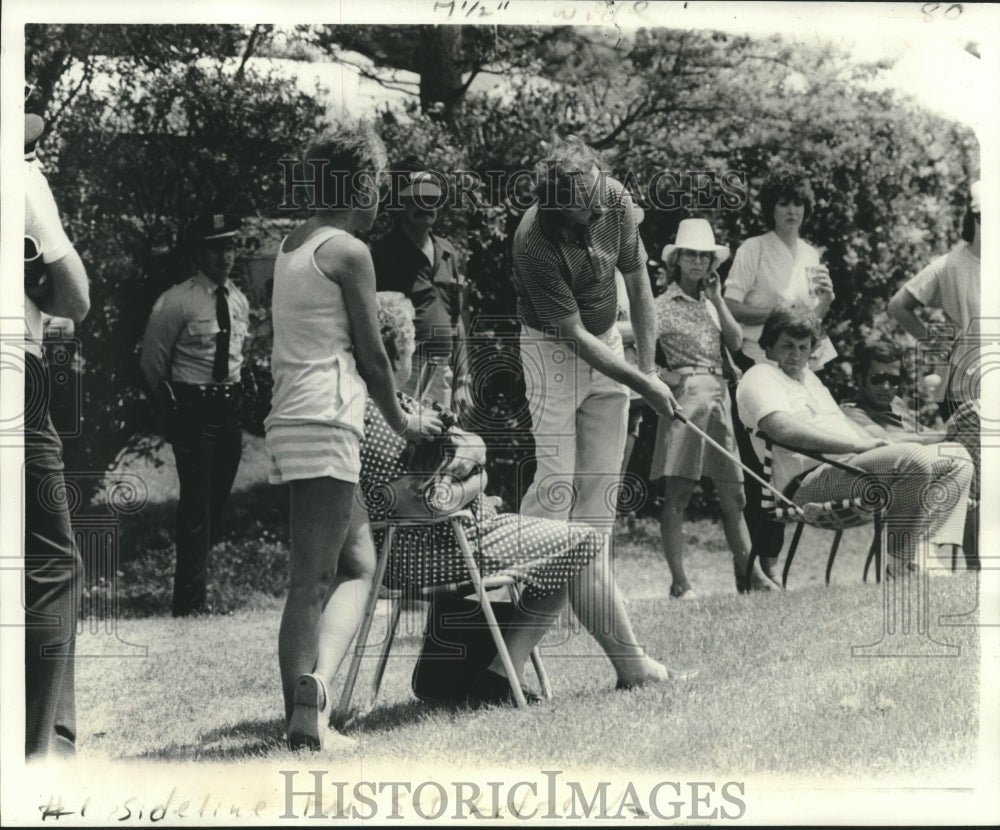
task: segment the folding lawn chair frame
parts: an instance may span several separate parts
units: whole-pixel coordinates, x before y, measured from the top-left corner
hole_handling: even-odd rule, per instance
[[[394,519],[373,524],[373,530],[384,529],[385,533],[351,662],[334,720],[341,725],[346,722],[350,709],[350,704],[362,662],[368,650],[367,644],[391,553],[394,535],[398,529],[418,527],[430,528],[443,522],[449,522],[457,539],[469,578],[465,581],[414,589],[410,591],[390,590],[389,595],[392,605],[386,636],[380,650],[369,698],[359,714],[366,713],[372,709],[377,698],[398,625],[404,597],[409,595],[427,599],[440,595],[475,596],[486,622],[492,639],[510,682],[511,690],[518,707],[524,708],[527,704],[487,592],[505,586],[515,604],[519,597],[518,581],[512,576],[482,577],[463,525],[463,519],[473,519],[473,514],[466,509],[442,516],[428,519]],[[544,697],[552,698],[552,690],[537,647],[531,654],[532,664]]]
[[[861,476],[867,474],[864,470],[827,458],[819,454],[775,442],[771,437],[759,430],[755,433],[764,443],[763,470],[767,485],[761,492],[761,507],[769,521],[797,524],[785,561],[782,574],[782,587],[786,586],[789,572],[805,525],[834,531],[835,534],[827,560],[824,584],[829,585],[832,569],[844,530],[874,522],[874,534],[863,569],[863,580],[867,581],[869,567],[874,559],[876,566],[876,581],[881,582],[883,554],[886,548],[884,510],[880,505],[873,510],[866,506],[860,497],[822,504],[821,513],[807,520],[802,509],[783,496],[784,505],[779,505],[775,497],[776,491],[771,483],[773,471],[773,447],[779,446],[817,459]],[[752,540],[745,578],[749,584],[755,559],[759,555],[766,528],[758,528]]]

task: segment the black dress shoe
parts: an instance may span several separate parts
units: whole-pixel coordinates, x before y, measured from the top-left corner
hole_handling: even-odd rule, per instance
[[[506,677],[486,668],[477,675],[468,693],[467,700],[471,708],[478,709],[483,707],[496,705],[505,706],[518,706],[512,690],[510,683]],[[532,692],[522,684],[521,689],[526,701],[529,705],[541,702],[542,698]]]

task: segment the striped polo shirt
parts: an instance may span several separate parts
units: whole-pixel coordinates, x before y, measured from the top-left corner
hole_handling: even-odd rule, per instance
[[[541,329],[578,311],[587,331],[598,336],[615,325],[617,308],[615,268],[626,274],[637,269],[646,261],[647,255],[638,232],[631,198],[621,183],[605,175],[605,212],[583,230],[579,242],[563,239],[544,229],[537,204],[531,207],[522,218],[514,237],[513,248],[513,280],[517,296],[517,314],[523,325]]]

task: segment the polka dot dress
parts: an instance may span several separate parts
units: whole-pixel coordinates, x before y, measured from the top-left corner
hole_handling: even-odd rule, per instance
[[[464,520],[465,531],[483,576],[504,575],[514,576],[524,584],[526,596],[542,597],[558,590],[603,550],[604,538],[597,531],[585,526],[512,514],[499,514],[488,499],[481,495],[467,506],[475,519]],[[468,578],[457,539],[449,523],[396,530],[385,582],[390,587],[426,587],[463,581]],[[360,489],[372,522],[384,520],[387,514],[389,483],[406,474],[407,446],[405,439],[393,432],[377,407],[369,400],[366,406],[364,439],[362,443]],[[400,394],[400,403],[405,411],[414,412],[414,399]],[[381,549],[385,531],[376,531],[373,538],[377,549]]]

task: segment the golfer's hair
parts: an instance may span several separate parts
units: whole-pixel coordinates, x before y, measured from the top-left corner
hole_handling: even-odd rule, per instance
[[[785,173],[775,175],[767,179],[761,189],[759,196],[761,207],[762,219],[765,225],[771,230],[775,229],[774,209],[779,202],[786,200],[802,204],[804,208],[803,224],[809,219],[815,198],[809,182],[806,178],[797,174]]]
[[[304,178],[321,184],[321,189],[310,202],[320,210],[343,209],[356,206],[369,206],[376,203],[379,195],[375,176],[387,166],[387,155],[385,145],[369,123],[362,121],[355,126],[341,127],[323,135],[306,151],[302,173]]]
[[[377,317],[381,339],[390,360],[395,360],[415,342],[414,316],[415,312],[412,302],[401,292],[378,292],[376,296],[377,302]]]
[[[596,151],[578,139],[576,137],[558,140],[551,149],[548,155],[536,165],[535,194],[540,206],[544,208],[564,207],[571,204],[576,189],[585,187],[585,178],[595,166],[602,173],[606,173],[606,167]],[[603,196],[602,189],[598,186],[597,199]],[[578,191],[586,194],[586,190]]]
[[[873,363],[887,364],[902,360],[902,353],[894,344],[884,341],[878,341],[874,343],[864,345],[857,350],[854,361],[855,377],[859,382],[868,375],[870,368]]]
[[[814,347],[822,335],[822,330],[820,322],[813,312],[801,306],[778,307],[769,314],[764,323],[758,342],[762,349],[768,349],[776,343],[782,333],[786,333],[790,336],[799,339],[809,336]]]

